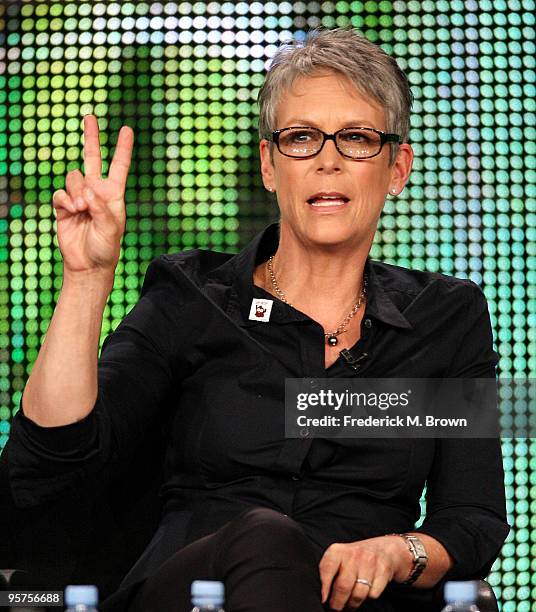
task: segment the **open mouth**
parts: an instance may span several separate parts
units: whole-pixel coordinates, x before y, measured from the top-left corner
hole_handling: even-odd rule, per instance
[[[314,196],[308,199],[307,203],[313,207],[318,208],[339,207],[344,205],[349,202],[349,198],[345,196],[339,195],[330,196],[322,195],[320,196]]]

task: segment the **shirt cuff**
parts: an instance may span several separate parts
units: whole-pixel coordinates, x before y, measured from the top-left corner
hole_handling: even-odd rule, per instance
[[[34,422],[24,414],[20,403],[19,410],[13,417],[11,431],[6,448],[8,452],[8,471],[12,495],[16,508],[24,508],[49,503],[62,494],[76,489],[93,492],[102,479],[96,481],[93,475],[98,473],[105,459],[102,449],[103,441],[101,433],[100,416],[95,407],[84,419],[67,425],[43,427]],[[104,444],[110,440],[104,439]]]
[[[95,444],[98,428],[94,409],[81,420],[65,425],[46,427],[38,425],[24,414],[21,398],[18,411],[13,418],[12,425],[12,433],[22,437],[26,446],[33,448],[41,454],[61,457],[80,458]]]
[[[431,536],[444,546],[448,553],[453,557],[454,563],[443,578],[457,580],[477,578],[485,578],[498,555],[510,529],[509,525],[496,518],[489,516],[478,516],[478,526],[471,518],[432,517],[412,532],[425,534]]]

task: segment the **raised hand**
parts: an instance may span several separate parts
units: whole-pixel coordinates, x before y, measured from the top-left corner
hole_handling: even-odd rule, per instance
[[[133,129],[124,125],[120,131],[114,156],[110,168],[108,178],[102,178],[102,166],[97,118],[93,115],[87,115],[84,119],[84,152],[85,176],[78,170],[70,171],[66,177],[66,190],[57,190],[53,196],[53,206],[56,212],[58,241],[64,263],[64,274],[73,273],[101,272],[113,274],[119,258],[121,241],[125,228],[126,215],[124,198],[126,182],[130,164],[134,137]]]

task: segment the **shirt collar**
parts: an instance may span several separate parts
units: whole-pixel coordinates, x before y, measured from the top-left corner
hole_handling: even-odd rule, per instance
[[[233,287],[227,304],[227,313],[245,327],[265,324],[264,322],[249,320],[249,314],[253,298],[261,292],[267,293],[264,297],[273,300],[270,322],[285,323],[311,320],[308,316],[288,306],[271,294],[261,289],[254,289],[253,280],[253,273],[256,266],[265,261],[276,252],[279,242],[279,222],[273,222],[254,237],[252,241],[239,252],[209,274],[209,278],[224,280]],[[367,298],[365,314],[394,327],[414,329],[389,295],[389,289],[397,289],[396,279],[393,279],[393,286],[388,288],[384,286],[385,280],[380,278],[375,268],[378,264],[368,256],[365,263],[365,271],[368,275]]]

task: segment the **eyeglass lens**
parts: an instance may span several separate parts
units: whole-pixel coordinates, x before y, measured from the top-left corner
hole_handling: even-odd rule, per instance
[[[322,132],[314,128],[291,128],[280,133],[279,140],[280,150],[283,154],[298,157],[303,157],[315,154],[320,150],[323,140]],[[368,157],[377,153],[381,147],[381,136],[375,132],[361,129],[349,128],[338,133],[336,137],[338,147],[342,153],[354,158]]]

